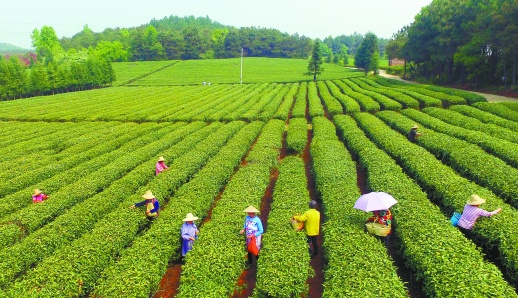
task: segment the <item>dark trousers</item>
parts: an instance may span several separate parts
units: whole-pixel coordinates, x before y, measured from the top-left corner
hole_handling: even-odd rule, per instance
[[[252,265],[253,263],[254,255],[252,253],[248,252],[248,264]],[[256,264],[259,257],[259,255],[257,255],[258,256],[255,256],[256,262]]]
[[[312,244],[313,251],[313,255],[317,255],[318,251],[317,240],[317,236],[309,236],[308,234],[307,239],[307,240],[309,247],[308,249],[311,256],[312,252],[311,254],[311,246]]]
[[[459,226],[456,227],[466,236],[466,237],[471,239],[471,230],[469,230]]]
[[[386,247],[388,247],[389,240],[390,238],[390,234],[386,235],[388,236],[380,237]]]

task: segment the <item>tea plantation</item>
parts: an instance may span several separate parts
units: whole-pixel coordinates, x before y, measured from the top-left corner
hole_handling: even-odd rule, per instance
[[[292,215],[306,211],[310,190],[315,192],[323,213],[322,250],[325,259],[322,297],[409,297],[408,282],[419,284],[425,297],[518,297],[518,237],[514,223],[518,215],[518,103],[488,103],[484,97],[463,91],[427,85],[412,85],[328,64],[316,82],[305,75],[307,60],[248,58],[242,62],[238,59],[122,63],[114,65],[118,79],[111,88],[0,102],[0,297],[153,297],[169,265],[181,261],[179,230],[188,211],[199,217],[200,236],[182,264],[176,297],[231,297],[241,286],[238,281],[245,268],[245,253],[241,234],[246,206],[270,206],[260,217],[266,226],[253,297],[303,297],[309,295],[307,280],[314,275],[304,233],[293,232],[288,221]],[[364,220],[371,215],[352,207],[362,192],[357,178],[363,175],[367,191],[387,191],[399,201],[392,209],[394,218],[391,253],[378,239],[364,231]],[[479,219],[469,238],[451,225],[449,219],[454,211],[461,212],[469,196],[475,193],[486,199],[484,210],[504,209],[496,217]],[[141,208],[129,209],[150,189],[162,206],[159,218],[149,221]],[[405,134],[416,123],[423,134],[415,144],[408,141]],[[30,196],[35,188],[48,194],[50,199],[34,205]],[[159,156],[164,156],[169,169],[155,177],[154,166]],[[402,269],[395,266],[393,255],[403,260]],[[401,270],[410,273],[411,281],[402,279]]]

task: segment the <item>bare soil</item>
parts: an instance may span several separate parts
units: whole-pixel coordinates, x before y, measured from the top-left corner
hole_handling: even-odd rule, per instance
[[[238,290],[234,291],[232,298],[242,298],[251,297],[255,288],[257,272],[257,266],[252,266],[247,270],[243,270],[238,280],[237,287]],[[270,174],[270,182],[264,193],[261,203],[260,210],[261,211],[259,216],[263,224],[263,228],[266,232],[268,223],[268,215],[271,209],[271,205],[273,200],[273,193],[278,176],[278,171],[275,167]],[[279,154],[279,160],[285,157],[287,153],[286,135],[287,134],[285,130],[282,139],[282,147]],[[244,258],[246,259],[248,255],[244,254]]]
[[[158,290],[152,298],[170,298],[176,296],[179,285],[180,277],[181,273],[182,265],[179,261],[170,265],[163,277],[160,283],[159,288],[159,292]]]
[[[315,272],[315,275],[307,281],[309,288],[309,298],[318,297],[322,297],[323,291],[325,260],[323,256],[322,245],[323,241],[322,232],[317,237],[318,254],[311,259],[311,266]],[[312,160],[310,152],[310,147],[313,136],[313,130],[308,129],[308,141],[303,151],[302,155],[305,165],[306,176],[308,181],[307,186],[308,191],[311,200],[314,200],[319,203],[316,208],[320,213],[320,222],[323,223],[325,219],[321,206],[321,203],[316,191],[316,183],[313,175],[312,174]]]

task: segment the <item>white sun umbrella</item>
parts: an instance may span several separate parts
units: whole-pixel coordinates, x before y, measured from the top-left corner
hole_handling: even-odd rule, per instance
[[[386,210],[398,202],[390,194],[383,192],[370,192],[359,197],[354,206],[354,208],[368,212],[378,210]]]

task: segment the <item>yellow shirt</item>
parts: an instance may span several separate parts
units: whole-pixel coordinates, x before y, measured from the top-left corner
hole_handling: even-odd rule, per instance
[[[320,212],[315,209],[308,209],[303,215],[299,216],[294,216],[294,219],[305,222],[304,228],[308,236],[314,236],[319,235],[320,221]]]

